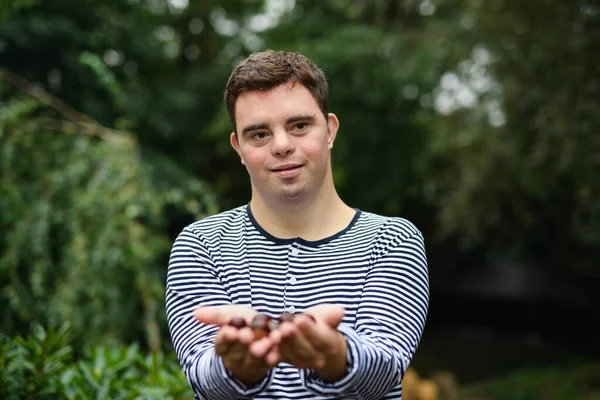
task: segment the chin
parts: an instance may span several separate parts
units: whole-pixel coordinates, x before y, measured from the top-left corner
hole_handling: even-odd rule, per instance
[[[277,197],[282,200],[290,201],[294,201],[301,200],[304,196],[306,194],[306,190],[302,189],[297,189],[299,190],[280,191],[282,192],[277,193]]]

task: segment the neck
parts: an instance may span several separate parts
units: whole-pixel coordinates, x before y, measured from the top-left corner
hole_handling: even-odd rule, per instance
[[[254,217],[261,227],[274,236],[283,239],[300,237],[306,240],[315,241],[334,235],[348,226],[355,214],[355,210],[346,205],[341,199],[331,184],[330,190],[322,190],[318,196],[312,199],[303,199],[296,201],[284,201],[280,199],[268,201],[254,193],[250,205]]]

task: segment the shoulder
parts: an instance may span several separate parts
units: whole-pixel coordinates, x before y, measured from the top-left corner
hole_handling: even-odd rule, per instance
[[[197,232],[212,231],[222,229],[230,229],[234,228],[240,224],[243,224],[247,218],[247,204],[239,207],[213,215],[206,217],[187,226],[186,229]]]
[[[420,254],[425,252],[423,237],[419,229],[412,222],[405,218],[385,216],[369,212],[362,211],[359,220],[357,224],[365,236],[369,237],[371,252],[371,256],[373,260],[378,260],[386,255],[399,250],[413,249]]]
[[[194,222],[186,226],[180,234],[180,236],[193,236],[200,239],[207,238],[207,237],[214,238],[221,237],[225,235],[234,233],[243,230],[248,217],[247,216],[247,204],[233,209],[209,216]]]
[[[375,230],[378,237],[383,237],[405,239],[415,236],[421,236],[420,230],[410,220],[400,217],[385,216],[365,211],[361,211],[361,215],[359,219],[361,226],[365,227],[370,227],[371,230]]]

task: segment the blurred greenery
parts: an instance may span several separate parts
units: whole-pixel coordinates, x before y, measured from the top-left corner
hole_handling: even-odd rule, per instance
[[[45,329],[38,325],[34,325],[30,334],[25,337],[18,336],[14,338],[0,337],[0,398],[8,400],[25,399],[112,399],[178,400],[192,399],[185,376],[173,354],[167,356],[161,352],[144,355],[136,345],[125,346],[96,346],[87,348],[83,354],[76,358],[70,342],[70,329],[67,324],[58,329]]]
[[[433,287],[452,276],[499,258],[538,266],[597,288],[600,281],[600,59],[600,3],[596,0],[533,0],[526,2],[507,0],[243,0],[196,1],[192,0],[11,0],[0,3],[0,249],[0,303],[0,330],[12,337],[29,334],[35,326],[57,326],[69,322],[73,349],[140,343],[140,352],[171,351],[164,315],[164,282],[169,249],[174,237],[188,222],[249,201],[249,180],[227,140],[231,126],[222,102],[222,90],[235,61],[254,51],[269,48],[302,51],[324,69],[330,83],[330,109],[340,117],[341,127],[333,154],[335,181],[343,198],[352,206],[383,214],[404,216],[415,222],[425,234]]]
[[[534,399],[561,400],[582,399],[589,400],[600,399],[600,365],[591,363],[578,365],[570,365],[558,367],[548,367],[540,369],[525,369],[516,371],[510,375],[501,377],[464,388],[459,396],[467,400],[479,399],[492,400],[525,400]]]
[[[0,264],[2,302],[9,305],[0,311],[0,321],[8,332],[19,332],[33,322],[45,324],[70,321],[78,339],[88,345],[103,339],[128,342],[145,336],[147,345],[154,350],[159,349],[165,317],[162,311],[164,256],[169,251],[170,239],[165,231],[170,207],[197,217],[216,211],[214,201],[202,182],[190,177],[171,161],[155,156],[141,157],[139,146],[132,135],[107,129],[63,104],[39,88],[32,87],[4,70],[0,98],[6,99],[0,109],[0,148],[2,152],[0,191],[1,220],[4,234],[0,240],[3,249]],[[30,92],[12,95],[6,84],[11,82]],[[60,112],[70,116],[73,120],[61,120]]]

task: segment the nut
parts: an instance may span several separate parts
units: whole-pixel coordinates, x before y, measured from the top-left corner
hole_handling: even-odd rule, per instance
[[[263,313],[258,313],[253,319],[250,325],[254,333],[254,339],[256,340],[268,336],[272,328],[275,329],[274,322],[271,317]]]
[[[230,320],[229,325],[234,327],[238,329],[244,328],[246,325],[246,320],[240,317],[235,317]]]
[[[289,312],[283,312],[280,316],[279,321],[281,322],[279,323],[288,322],[292,322],[294,318],[294,314],[293,314]]]

